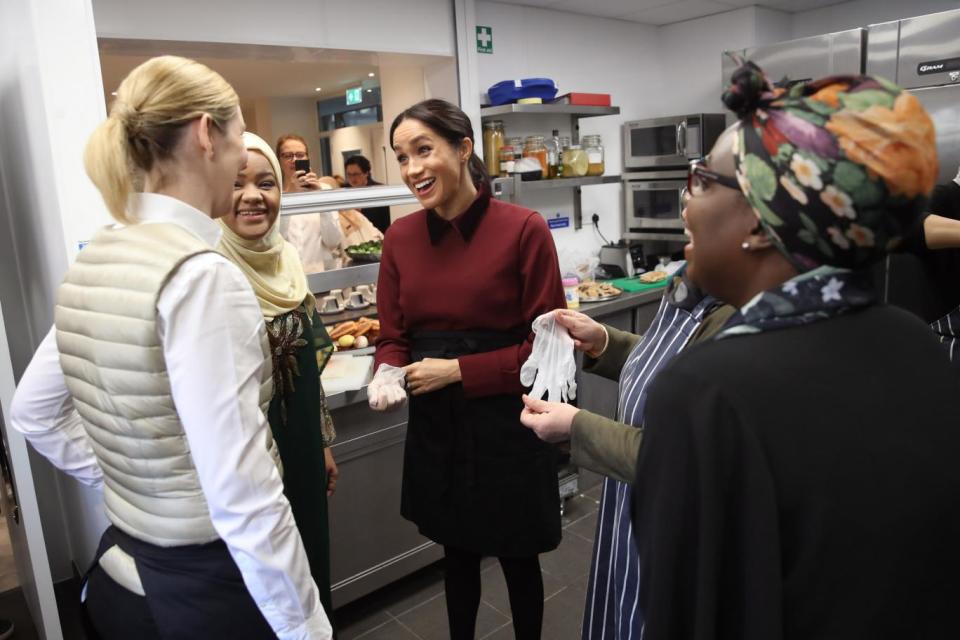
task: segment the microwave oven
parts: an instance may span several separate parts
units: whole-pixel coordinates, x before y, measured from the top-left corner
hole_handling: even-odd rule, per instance
[[[687,183],[687,170],[666,170],[629,173],[622,174],[624,201],[624,238],[643,239],[643,235],[636,234],[664,233],[678,234],[678,239],[683,237],[684,224],[681,215],[683,209],[682,193]]]
[[[651,119],[628,122],[623,125],[623,163],[624,171],[662,167],[686,167],[691,160],[699,159],[708,153],[726,125],[725,114],[692,114],[677,116]]]

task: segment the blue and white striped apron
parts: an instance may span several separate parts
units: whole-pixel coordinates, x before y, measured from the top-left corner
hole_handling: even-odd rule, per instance
[[[582,640],[640,640],[644,621],[638,607],[638,579],[640,571],[638,555],[633,536],[630,511],[632,502],[630,485],[608,478],[604,482],[582,629]],[[654,378],[684,347],[702,320],[705,312],[715,301],[708,295],[689,311],[676,306],[664,295],[659,309],[643,338],[631,354],[621,372],[618,420],[637,427],[641,426],[648,389]]]
[[[952,310],[949,314],[929,325],[937,336],[941,344],[947,352],[950,360],[954,367],[960,367],[960,308]]]

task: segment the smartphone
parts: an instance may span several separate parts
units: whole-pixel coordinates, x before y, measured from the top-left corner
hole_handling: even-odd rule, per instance
[[[295,162],[295,171],[304,171],[308,173],[310,172],[310,163],[309,159],[296,159]]]

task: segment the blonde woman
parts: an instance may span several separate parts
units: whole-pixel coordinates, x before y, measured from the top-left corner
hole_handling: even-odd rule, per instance
[[[320,601],[274,458],[268,452],[270,433],[261,406],[271,391],[264,320],[249,284],[237,267],[214,251],[221,230],[214,220],[231,210],[233,181],[248,158],[241,136],[244,124],[236,93],[217,73],[191,60],[166,55],[143,63],[123,80],[109,117],[91,136],[85,155],[86,169],[118,224],[100,230],[69,270],[59,292],[54,324],[23,376],[13,401],[11,422],[44,457],[85,484],[102,488],[109,522],[85,582],[85,608],[96,634],[103,638],[331,638],[331,627]]]
[[[239,267],[252,285],[267,326],[273,371],[274,389],[267,415],[278,448],[283,470],[284,492],[289,500],[323,604],[330,611],[330,578],[327,498],[335,491],[339,473],[329,446],[336,435],[321,384],[317,353],[333,349],[330,338],[317,320],[315,300],[308,288],[306,277],[295,248],[283,239],[278,229],[281,200],[281,168],[275,154],[264,140],[249,132],[242,135],[248,153],[248,163],[235,179],[232,211],[218,220],[224,229],[218,249]]]

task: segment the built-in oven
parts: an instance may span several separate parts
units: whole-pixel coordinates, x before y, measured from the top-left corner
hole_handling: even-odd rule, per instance
[[[630,239],[644,239],[652,233],[663,234],[676,234],[678,240],[682,238],[683,226],[681,215],[683,207],[681,199],[687,179],[687,170],[672,170],[626,173],[622,175],[624,199],[624,237]]]
[[[708,153],[714,143],[725,127],[725,116],[721,114],[693,114],[628,122],[623,125],[623,137],[624,171],[662,167],[685,167],[690,160],[697,159]]]

